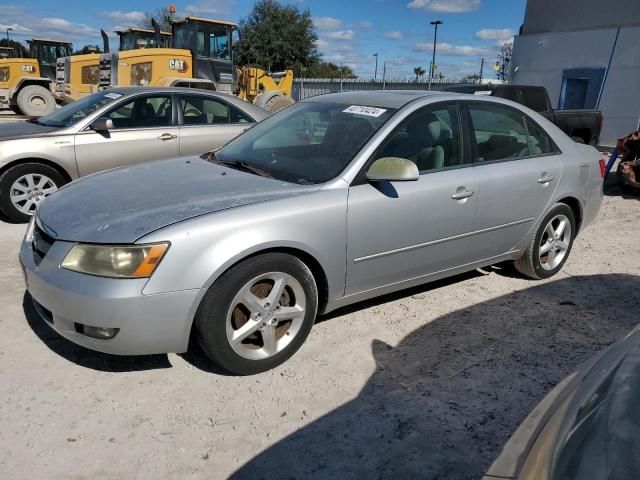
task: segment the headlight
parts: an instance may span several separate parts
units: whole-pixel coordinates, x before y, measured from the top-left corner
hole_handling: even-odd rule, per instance
[[[169,247],[168,243],[129,246],[77,244],[68,252],[61,264],[61,268],[92,275],[119,278],[141,278],[150,277]]]

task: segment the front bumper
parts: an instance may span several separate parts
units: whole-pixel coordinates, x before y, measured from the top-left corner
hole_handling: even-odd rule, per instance
[[[115,279],[92,276],[69,271],[59,267],[62,260],[74,244],[70,242],[58,241],[54,243],[39,264],[32,248],[32,241],[25,239],[22,244],[19,257],[23,270],[28,291],[35,302],[36,309],[44,321],[62,336],[75,343],[93,350],[118,355],[139,355],[186,351],[199,289],[178,291],[144,296],[142,291],[148,279]],[[120,332],[112,339],[96,339],[79,332],[76,323],[103,328],[118,328]]]

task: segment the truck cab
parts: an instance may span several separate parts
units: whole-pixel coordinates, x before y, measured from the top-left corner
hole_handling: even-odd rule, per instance
[[[171,33],[162,31],[160,34],[160,41],[158,44],[154,30],[144,29],[134,27],[124,30],[115,30],[119,37],[119,50],[122,51],[132,50],[146,48],[167,48],[171,47]]]

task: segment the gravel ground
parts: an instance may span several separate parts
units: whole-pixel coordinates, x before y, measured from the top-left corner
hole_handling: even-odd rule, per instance
[[[219,479],[395,478],[454,479],[479,478],[497,455],[510,434],[544,395],[577,365],[622,336],[638,322],[640,305],[640,198],[606,197],[598,221],[582,233],[563,272],[549,281],[535,282],[520,278],[508,268],[493,267],[344,309],[319,320],[303,348],[286,364],[270,372],[242,379],[219,374],[194,347],[188,354],[141,357],[116,357],[84,350],[59,337],[37,318],[26,298],[16,257],[24,226],[0,224],[0,386],[0,479]]]

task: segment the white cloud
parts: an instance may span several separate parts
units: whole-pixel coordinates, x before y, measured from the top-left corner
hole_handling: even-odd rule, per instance
[[[133,25],[141,23],[144,20],[145,16],[144,12],[136,11],[122,12],[124,11],[113,11],[109,12],[102,12],[102,16],[107,18],[114,22],[125,24]]]
[[[475,33],[475,38],[482,40],[491,40],[496,42],[496,45],[501,46],[505,43],[509,43],[513,42],[513,38],[515,34],[514,30],[506,28],[508,29],[482,29]]]
[[[463,13],[479,9],[481,5],[481,0],[413,0],[407,4],[407,7],[413,9],[420,9],[433,12],[446,13]]]
[[[350,41],[355,38],[355,32],[352,30],[338,30],[340,31],[327,32],[324,36],[329,39],[335,40]]]
[[[20,15],[24,12],[24,8],[22,6],[18,5],[1,5],[0,8],[1,12],[3,16],[13,16]]]
[[[228,15],[231,9],[231,0],[205,0],[195,4],[188,5],[184,8],[184,12],[188,15]]]
[[[493,49],[486,47],[478,47],[463,45],[455,45],[444,42],[437,43],[437,54],[453,56],[489,56],[495,53]],[[433,42],[426,42],[424,43],[419,43],[414,45],[413,50],[416,51],[424,51],[428,52],[433,50]]]
[[[373,27],[373,23],[372,22],[367,20],[363,20],[356,23],[356,25],[358,28],[365,29],[369,29]]]
[[[312,19],[315,26],[318,30],[335,30],[341,28],[343,24],[341,20],[335,18],[329,17],[315,17]]]
[[[14,23],[6,24],[2,23],[0,26],[0,31],[5,32],[9,29],[12,29],[11,34],[18,35],[31,35],[33,32],[33,30],[19,23]]]
[[[404,34],[400,31],[393,31],[391,32],[386,32],[384,35],[385,38],[393,40],[400,40],[404,38]]]

